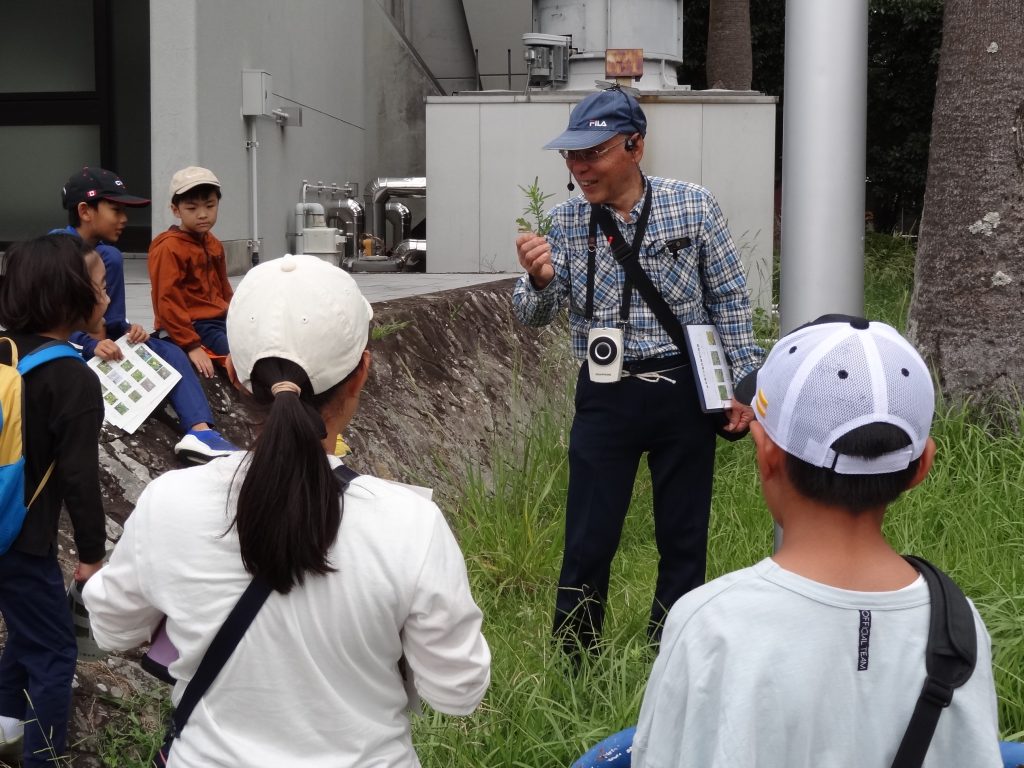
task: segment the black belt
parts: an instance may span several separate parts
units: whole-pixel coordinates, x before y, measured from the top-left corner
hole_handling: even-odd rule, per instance
[[[623,369],[632,375],[639,374],[666,371],[685,366],[689,366],[689,360],[687,355],[678,354],[676,355],[644,359],[633,361],[628,361],[623,364]]]

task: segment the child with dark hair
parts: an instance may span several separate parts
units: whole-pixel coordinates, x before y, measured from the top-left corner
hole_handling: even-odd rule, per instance
[[[212,377],[214,372],[211,355],[221,358],[227,366],[230,351],[226,331],[226,315],[234,291],[228,280],[224,247],[212,231],[217,219],[221,190],[220,181],[206,168],[191,166],[174,173],[170,185],[171,210],[180,223],[155,237],[149,248],[149,270],[156,329],[165,331],[171,340],[184,350],[200,376]]]
[[[0,610],[8,630],[0,662],[0,758],[21,757],[25,766],[50,766],[67,752],[67,731],[77,647],[57,553],[58,520],[63,506],[71,518],[79,561],[73,578],[83,582],[100,569],[107,544],[99,481],[98,438],[104,411],[99,381],[76,354],[39,365],[23,376],[23,408],[25,500],[28,510],[21,531],[9,550],[0,556]],[[9,247],[0,272],[0,323],[14,346],[0,345],[0,360],[11,364],[45,345],[66,343],[73,332],[91,330],[102,324],[106,303],[103,261],[93,248],[64,235],[50,235]]]
[[[881,531],[888,504],[924,480],[933,462],[936,446],[929,435],[935,403],[931,373],[914,348],[889,325],[832,314],[788,334],[777,343],[760,369],[737,385],[737,397],[752,404],[757,419],[750,425],[765,502],[783,534],[779,551],[753,566],[716,579],[682,597],[670,612],[642,706],[632,753],[635,768],[782,768],[892,766],[924,685],[931,606],[930,589],[915,566],[895,552]],[[930,768],[1001,767],[989,636],[980,616],[971,604],[977,647],[977,667],[939,718],[924,764]]]
[[[370,476],[356,476],[344,490],[337,476],[341,463],[332,453],[338,436],[354,416],[372,359],[367,347],[372,310],[348,272],[311,256],[288,256],[255,266],[240,283],[226,322],[240,386],[269,410],[252,452],[161,476],[144,490],[107,567],[83,591],[94,635],[101,647],[126,649],[147,641],[165,614],[167,636],[181,654],[168,668],[178,681],[173,698],[179,704],[216,632],[255,578],[273,590],[173,744],[173,765],[185,768],[220,766],[331,768],[419,765],[413,747],[401,658],[418,693],[440,712],[465,716],[475,709],[489,685],[490,653],[481,631],[482,616],[471,595],[463,555],[438,506],[414,490]]]
[[[127,222],[126,207],[143,207],[151,204],[148,199],[129,194],[123,181],[114,173],[102,168],[84,167],[69,178],[62,191],[62,202],[68,213],[68,227],[51,233],[61,232],[79,238],[99,253],[106,267],[106,287],[110,302],[100,328],[93,334],[75,333],[71,340],[82,347],[82,353],[86,360],[94,355],[106,360],[120,360],[123,355],[115,340],[125,335],[130,343],[144,343],[182,375],[169,395],[169,400],[177,415],[183,435],[174,448],[176,455],[195,462],[203,462],[229,453],[237,448],[214,429],[214,419],[201,384],[182,350],[171,342],[150,336],[141,325],[128,322],[126,312],[123,254],[112,244],[118,240]]]

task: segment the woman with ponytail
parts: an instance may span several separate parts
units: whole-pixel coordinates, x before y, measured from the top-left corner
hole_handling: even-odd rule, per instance
[[[438,507],[417,491],[366,475],[354,478],[342,494],[331,449],[354,415],[372,360],[366,347],[372,311],[349,274],[312,256],[288,256],[256,266],[243,278],[228,310],[228,336],[240,384],[268,409],[252,450],[161,476],[144,490],[107,567],[89,581],[84,595],[97,643],[115,650],[147,643],[165,614],[167,635],[181,653],[169,670],[178,681],[172,697],[177,704],[217,632],[254,577],[270,585],[270,595],[175,740],[168,765],[174,768],[207,766],[418,767],[407,713],[417,694],[439,711],[463,716],[475,710],[489,684],[490,653],[480,630],[482,617],[470,594],[463,556]]]

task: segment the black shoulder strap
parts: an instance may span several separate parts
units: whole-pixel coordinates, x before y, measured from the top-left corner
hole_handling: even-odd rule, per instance
[[[682,354],[688,350],[685,332],[682,325],[641,266],[637,256],[640,248],[632,248],[627,244],[609,211],[602,206],[593,205],[591,214],[600,226],[606,237],[610,238],[612,255],[622,268],[625,274],[637,289],[659,322]],[[646,218],[650,210],[651,184],[648,182],[644,207],[638,227],[638,232],[646,228]]]
[[[350,483],[360,474],[343,464],[341,464],[333,470],[333,474],[334,474],[339,483],[341,493],[344,493]]]
[[[187,686],[173,716],[173,732],[175,737],[179,736],[194,708],[216,678],[266,600],[272,590],[267,582],[257,575],[249,585],[223,624],[207,650],[194,676]]]
[[[977,639],[973,613],[967,600],[960,588],[942,571],[924,559],[905,555],[906,560],[920,572],[928,585],[931,601],[931,613],[926,653],[926,679],[910,721],[891,768],[917,768],[922,765],[942,710],[951,703],[954,690],[964,684],[972,675],[977,659]]]
[[[255,576],[224,622],[208,648],[194,676],[187,686],[173,715],[174,737],[179,736],[195,707],[218,675],[272,591],[270,587],[262,577]],[[359,474],[341,464],[332,471],[339,482],[341,494]]]

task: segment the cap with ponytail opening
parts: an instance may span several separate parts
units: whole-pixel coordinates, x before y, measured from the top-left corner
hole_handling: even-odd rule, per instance
[[[240,384],[251,392],[253,367],[260,359],[275,357],[294,362],[306,372],[314,394],[320,394],[343,380],[357,367],[367,343],[373,311],[349,273],[312,255],[286,255],[253,267],[241,281],[230,304],[227,319],[227,330],[232,359]]]

